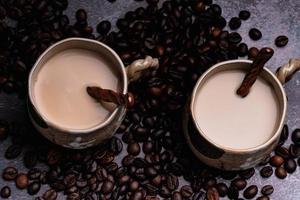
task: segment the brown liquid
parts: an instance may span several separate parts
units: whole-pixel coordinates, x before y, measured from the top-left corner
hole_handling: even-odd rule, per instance
[[[196,122],[208,139],[221,146],[233,149],[244,149],[256,147],[264,143],[272,137],[275,132],[278,118],[279,109],[276,95],[274,93],[273,89],[269,83],[259,77],[253,86],[248,96],[244,98],[239,97],[236,93],[237,89],[245,76],[245,72],[236,70],[232,70],[218,73],[209,78],[196,95],[194,107]]]
[[[106,89],[110,89],[116,91],[120,90],[118,78],[116,74],[111,68],[112,64],[98,54],[87,50],[79,49],[70,49],[59,53],[54,56],[48,61],[44,65],[39,72],[34,87],[34,96],[36,105],[38,109],[47,120],[63,128],[78,129],[85,129],[93,127],[104,121],[108,118],[112,111],[98,103],[87,94],[86,89],[87,86],[99,86]]]

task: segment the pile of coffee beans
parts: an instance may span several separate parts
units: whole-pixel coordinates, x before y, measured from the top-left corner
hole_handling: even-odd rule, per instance
[[[30,0],[19,1],[0,1],[0,19],[9,18],[17,23],[13,28],[0,20],[0,89],[8,93],[15,92],[22,98],[26,95],[27,77],[30,70],[39,55],[52,44],[62,39],[75,36],[95,39],[111,46],[120,56],[125,65],[148,55],[159,58],[160,68],[142,79],[130,84],[129,89],[134,95],[135,104],[127,114],[115,137],[106,143],[89,149],[79,151],[66,149],[54,145],[42,138],[31,125],[28,119],[21,123],[0,121],[0,139],[5,140],[9,134],[13,141],[4,154],[10,160],[22,156],[27,171],[21,171],[12,166],[7,166],[2,173],[2,178],[6,181],[14,181],[17,188],[27,191],[28,195],[34,195],[37,200],[55,200],[61,192],[68,200],[85,199],[106,199],[155,200],[161,198],[176,200],[187,199],[199,200],[203,199],[214,200],[227,196],[232,199],[237,199],[242,195],[246,198],[268,199],[275,189],[270,185],[263,186],[259,195],[259,188],[254,185],[247,186],[247,181],[256,173],[254,168],[242,171],[226,172],[212,169],[198,161],[188,147],[182,134],[181,119],[182,110],[193,87],[199,76],[215,63],[244,56],[254,59],[259,51],[256,47],[249,48],[245,43],[241,43],[242,37],[236,32],[230,32],[223,30],[227,23],[223,17],[221,7],[210,0],[178,0],[166,1],[158,8],[158,0],[147,0],[147,6],[126,13],[125,17],[118,19],[116,24],[118,31],[110,32],[111,24],[107,21],[100,21],[96,29],[99,34],[93,34],[93,28],[87,24],[88,15],[84,9],[77,10],[75,23],[70,25],[69,18],[62,13],[68,6],[67,0],[40,1]],[[280,142],[272,158],[266,158],[260,171],[261,176],[265,178],[270,177],[274,171],[277,177],[282,178],[295,171],[297,166],[295,159],[300,156],[300,133],[299,128],[292,133],[293,144],[288,148],[283,146],[290,133],[286,125],[283,130]],[[233,29],[237,29],[243,20],[247,20],[250,16],[249,11],[241,11],[238,18],[230,19],[229,26]],[[12,192],[8,186],[3,186],[0,194],[2,198],[8,198]],[[51,188],[43,194],[38,193],[43,184]],[[120,163],[115,160],[121,152],[125,153]],[[187,185],[178,184],[182,178],[187,181]],[[285,43],[286,39],[279,38],[277,42],[281,44]],[[231,184],[227,185],[221,180],[231,180]],[[47,168],[39,167],[39,163],[45,164]]]

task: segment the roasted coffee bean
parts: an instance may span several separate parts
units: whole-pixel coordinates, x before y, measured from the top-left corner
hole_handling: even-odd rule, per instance
[[[151,182],[153,185],[158,186],[161,184],[162,180],[162,179],[161,175],[158,175],[152,179]]]
[[[238,189],[239,190],[243,190],[247,185],[247,183],[245,179],[241,178],[237,178],[233,180],[232,179],[231,186],[232,186]]]
[[[27,168],[31,168],[35,166],[37,163],[37,154],[33,151],[27,151],[24,155],[24,164]]]
[[[9,131],[8,124],[7,122],[3,121],[0,120],[0,141],[6,139],[8,135]],[[0,8],[0,13],[1,11],[1,6]]]
[[[258,200],[269,200],[269,197],[267,196],[261,196],[256,199]]]
[[[166,184],[167,188],[171,190],[172,191],[178,188],[179,184],[178,177],[172,174],[170,174],[166,176]]]
[[[216,188],[214,187],[210,187],[209,189],[208,187],[207,194],[206,195],[208,200],[219,200],[219,194]]]
[[[243,193],[243,195],[246,199],[250,199],[254,198],[257,194],[258,192],[258,187],[256,185],[252,185],[248,187],[247,187]]]
[[[147,167],[146,169],[145,167],[145,174],[150,177],[155,177],[157,174],[157,172],[155,168],[151,167]]]
[[[286,178],[287,174],[287,171],[282,167],[277,167],[275,171],[275,175],[279,178],[282,179]]]
[[[84,9],[80,9],[76,11],[76,20],[79,22],[86,21],[87,19],[87,14],[85,10]]]
[[[287,125],[286,123],[283,127],[280,138],[280,140],[284,142],[285,141],[288,139],[289,135],[289,130]]]
[[[284,166],[285,170],[289,173],[291,173],[295,172],[295,171],[297,167],[297,165],[294,159],[289,159],[285,161]]]
[[[101,192],[104,194],[108,194],[112,192],[114,187],[114,186],[113,182],[112,182],[108,180],[106,180],[105,182],[104,180],[102,187],[101,188]]]
[[[182,200],[183,199],[181,194],[179,192],[175,191],[176,192],[173,192],[171,200]]]
[[[268,196],[272,194],[274,190],[273,186],[271,185],[266,185],[262,187],[261,192],[262,194]]]
[[[100,158],[102,159],[99,159],[100,164],[105,165],[107,165],[111,163],[114,159],[114,154],[112,152],[108,151],[105,152],[103,157]]]
[[[240,18],[236,17],[234,17],[230,19],[229,24],[230,29],[234,30],[238,29],[241,25],[241,21]]]
[[[227,196],[231,199],[238,199],[239,193],[238,189],[234,187],[231,187],[231,185],[228,189],[228,191]]]
[[[193,195],[193,191],[191,187],[192,186],[186,185],[184,186],[182,186],[180,190],[181,196],[184,198],[189,198]]]
[[[109,21],[105,20],[103,21],[101,21],[97,26],[97,31],[99,34],[103,34],[104,35],[108,33],[110,31],[111,27],[111,23]]]
[[[13,180],[17,177],[18,173],[17,169],[13,167],[8,167],[4,169],[2,175],[2,177],[3,179],[8,181]]]
[[[248,55],[248,46],[244,43],[240,43],[238,46],[238,54],[240,57],[244,57],[244,56]]]
[[[37,194],[39,191],[41,186],[40,182],[35,181],[31,183],[30,183],[27,188],[27,190],[28,194],[33,195]]]
[[[249,19],[251,14],[250,13],[250,12],[246,10],[242,10],[241,12],[240,10],[239,17],[241,20],[245,20]]]
[[[228,41],[233,44],[237,44],[241,42],[242,39],[239,33],[235,32],[233,32],[229,34],[228,37]]]
[[[249,168],[251,169],[244,170],[239,172],[239,176],[242,178],[246,179],[250,179],[254,174],[255,173],[255,169],[253,168]]]
[[[140,185],[138,181],[131,181],[129,184],[129,190],[133,192],[137,190],[138,189]]]
[[[22,147],[20,145],[14,144],[10,146],[9,146],[6,151],[5,153],[5,157],[8,159],[14,159],[19,156],[22,150]]]
[[[282,146],[278,146],[277,148],[276,146],[275,153],[275,154],[283,158],[284,159],[288,159],[289,157],[289,150],[286,148]]]
[[[211,11],[212,9],[213,14],[217,15],[221,15],[222,14],[222,10],[220,6],[216,4],[211,4],[210,7]]]
[[[295,129],[292,133],[292,137],[291,138],[294,143],[299,146],[300,146],[300,129]]]
[[[40,178],[41,174],[41,170],[37,168],[33,168],[29,170],[28,173],[28,178],[31,180],[38,180]]]
[[[283,47],[287,45],[288,41],[288,37],[287,37],[283,35],[279,36],[275,39],[275,45],[278,47]]]
[[[259,50],[255,47],[251,47],[248,52],[248,57],[249,59],[253,59],[257,57]]]
[[[0,195],[2,198],[9,198],[11,194],[11,190],[10,187],[6,186],[5,186],[1,188]]]
[[[171,196],[171,192],[170,191],[166,186],[162,186],[159,192],[160,196],[164,198],[169,198]]]
[[[76,176],[73,174],[67,174],[69,175],[65,176],[63,181],[66,187],[69,188],[75,185],[76,183]]]
[[[60,160],[62,155],[61,154],[58,150],[54,149],[50,149],[47,154],[47,161],[48,165],[53,165],[57,164]]]
[[[110,151],[114,153],[115,155],[119,154],[122,150],[123,146],[121,140],[119,138],[113,137],[110,141]]]
[[[270,160],[270,165],[275,166],[273,167],[278,167],[282,165],[284,162],[284,161],[283,157],[276,155],[274,156],[272,156]]]
[[[151,141],[146,141],[148,142],[144,142],[143,145],[143,151],[145,154],[149,154],[149,153],[153,152],[153,142]]]
[[[261,31],[256,28],[251,28],[253,29],[250,29],[249,34],[249,36],[252,40],[256,40],[254,41],[261,39],[262,35]]]
[[[217,189],[220,196],[221,197],[225,197],[226,196],[228,192],[228,188],[226,184],[224,183],[218,183],[216,186]]]
[[[131,142],[133,143],[128,144],[127,148],[127,152],[130,154],[134,156],[137,156],[140,152],[140,148],[139,143],[135,142]]]
[[[271,176],[273,174],[273,170],[271,166],[267,166],[263,167],[260,171],[260,174],[263,178],[267,178]]]
[[[57,192],[55,190],[51,189],[47,190],[43,195],[43,198],[46,200],[56,200],[57,198]]]
[[[296,145],[292,144],[290,144],[289,151],[289,153],[290,157],[294,158],[298,158],[300,155],[300,147]]]
[[[18,174],[15,180],[15,182],[16,186],[20,189],[24,189],[27,188],[28,184],[29,184],[29,180],[26,174],[22,173],[21,173],[19,174]]]

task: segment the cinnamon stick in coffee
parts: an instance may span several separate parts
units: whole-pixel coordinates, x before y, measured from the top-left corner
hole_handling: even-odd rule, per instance
[[[127,106],[128,104],[128,95],[117,92],[107,89],[103,89],[99,87],[94,86],[92,87],[87,87],[86,89],[88,94],[93,98],[99,102],[103,101],[105,102],[109,102],[113,103],[117,105],[123,105]]]
[[[262,71],[265,64],[273,55],[274,54],[274,50],[272,48],[266,47],[260,50],[257,56],[253,62],[250,68],[250,71],[246,74],[244,79],[241,85],[238,89],[236,93],[240,96],[242,97],[246,97],[249,93],[252,86],[255,82],[259,75]]]

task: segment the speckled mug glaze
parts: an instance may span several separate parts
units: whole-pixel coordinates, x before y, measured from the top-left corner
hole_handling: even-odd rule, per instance
[[[189,146],[195,155],[203,162],[210,166],[224,170],[241,170],[250,168],[258,164],[269,155],[279,142],[281,132],[284,124],[287,107],[287,100],[283,85],[286,81],[290,80],[293,74],[300,69],[300,60],[296,59],[291,59],[289,63],[279,68],[276,77],[269,69],[264,68],[261,74],[261,77],[268,81],[274,89],[275,94],[279,103],[279,117],[276,130],[271,138],[263,144],[253,148],[239,150],[227,149],[207,139],[195,121],[195,116],[193,110],[194,103],[197,91],[201,88],[202,84],[214,74],[224,70],[231,70],[246,69],[250,67],[253,62],[250,60],[232,60],[219,63],[213,66],[201,76],[195,86],[191,97],[187,104],[183,113],[183,130]]]
[[[33,89],[34,81],[38,74],[39,70],[43,67],[44,63],[57,53],[72,48],[78,48],[85,49],[99,53],[112,61],[114,69],[118,74],[121,85],[121,90],[125,95],[127,92],[129,82],[137,79],[150,69],[154,69],[158,68],[158,60],[147,55],[145,59],[137,60],[125,68],[120,58],[111,48],[104,44],[95,40],[80,38],[70,38],[61,41],[48,48],[37,60],[30,73],[28,83],[29,92],[28,105],[28,111],[31,121],[39,132],[45,137],[54,143],[68,148],[77,149],[82,149],[99,144],[112,137],[113,135],[119,127],[122,121],[125,116],[126,110],[125,106],[118,106],[105,121],[94,127],[85,130],[67,129],[59,127],[47,120],[39,111],[34,100]]]

